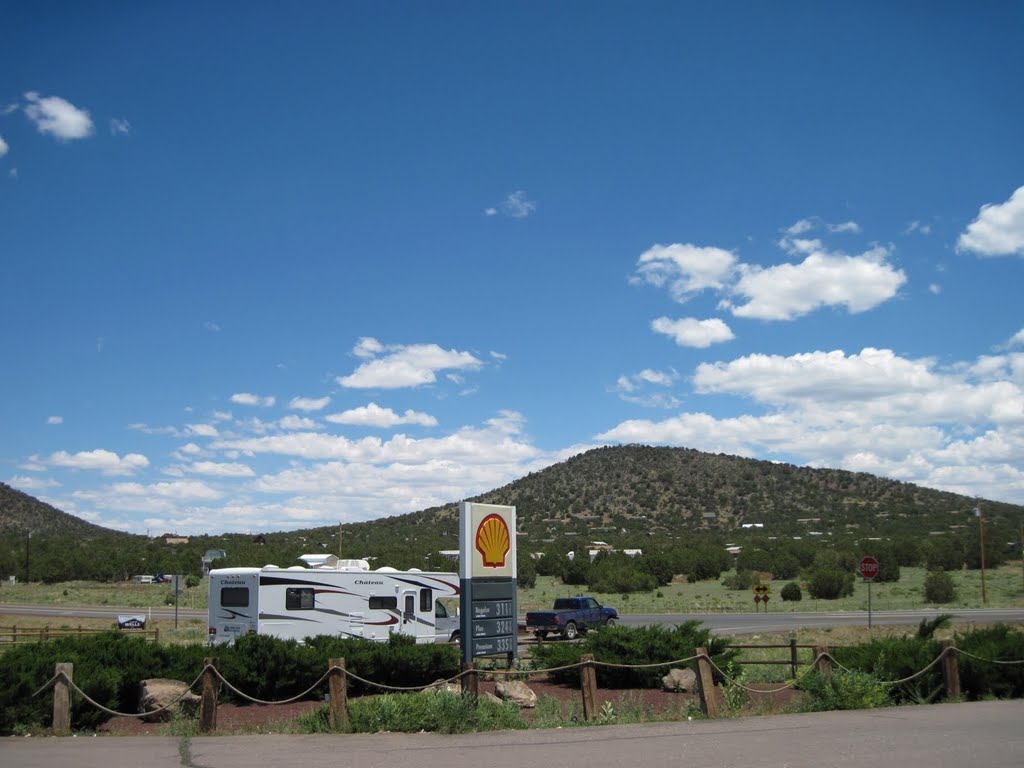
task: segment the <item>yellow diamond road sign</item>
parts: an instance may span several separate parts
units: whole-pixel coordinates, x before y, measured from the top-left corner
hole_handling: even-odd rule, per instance
[[[755,584],[753,587],[753,591],[755,595],[761,596],[766,595],[770,592],[770,586],[767,584]]]

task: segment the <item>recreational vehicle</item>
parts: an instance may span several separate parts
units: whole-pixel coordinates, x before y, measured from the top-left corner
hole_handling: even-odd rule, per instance
[[[208,631],[210,644],[228,643],[242,635],[254,633],[301,641],[308,637],[324,635],[385,640],[394,632],[414,637],[417,643],[446,642],[459,639],[459,619],[441,600],[457,599],[460,593],[459,578],[456,573],[407,571],[384,567],[372,570],[366,560],[339,560],[335,555],[305,555],[299,558],[306,565],[281,568],[274,566],[211,569],[208,616]]]

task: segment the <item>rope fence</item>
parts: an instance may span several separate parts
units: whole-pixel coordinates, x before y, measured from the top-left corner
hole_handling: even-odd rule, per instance
[[[396,686],[368,680],[346,669],[344,658],[331,659],[325,673],[302,693],[277,701],[259,699],[237,688],[219,672],[216,658],[207,658],[199,675],[177,695],[161,706],[144,712],[120,712],[107,707],[93,699],[73,681],[73,664],[58,662],[54,675],[32,695],[38,696],[53,687],[53,731],[58,734],[70,733],[71,693],[77,694],[88,704],[113,717],[150,717],[175,707],[201,682],[200,713],[200,732],[216,731],[217,687],[222,685],[243,700],[260,705],[282,705],[305,699],[327,681],[329,685],[330,722],[337,731],[343,729],[347,720],[347,683],[349,679],[382,691],[417,692],[459,683],[463,693],[477,698],[479,676],[537,676],[575,669],[579,669],[584,719],[590,721],[599,715],[596,709],[596,669],[648,669],[685,666],[695,661],[696,685],[702,710],[709,717],[715,717],[719,709],[712,674],[717,672],[726,683],[753,694],[766,695],[797,687],[808,675],[817,674],[830,679],[833,665],[846,672],[852,671],[840,664],[825,647],[815,647],[813,659],[805,670],[781,686],[773,689],[754,688],[718,665],[704,648],[697,648],[691,656],[670,661],[645,664],[624,664],[600,661],[586,654],[576,663],[541,669],[480,669],[472,662],[464,663],[462,671],[448,678],[417,686]],[[962,655],[979,662],[1001,665],[1022,665],[1024,660],[987,659],[956,648],[952,640],[943,640],[940,654],[919,671],[898,680],[880,681],[879,685],[890,687],[905,684],[923,676],[941,664],[947,697],[960,696],[960,682],[957,656]]]

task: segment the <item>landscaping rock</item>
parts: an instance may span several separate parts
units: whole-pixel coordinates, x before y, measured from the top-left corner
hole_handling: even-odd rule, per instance
[[[688,668],[682,669],[676,669],[674,668],[669,670],[668,674],[662,678],[662,686],[664,691],[685,692],[690,692],[696,690],[696,675],[694,671]]]
[[[149,679],[139,682],[139,713],[148,712],[163,707],[177,700],[176,704],[153,714],[142,717],[148,722],[166,722],[171,720],[174,714],[179,713],[187,717],[195,716],[198,711],[201,697],[189,691],[187,684],[181,681],[166,679]]]
[[[511,681],[500,681],[495,684],[495,692],[498,697],[502,699],[512,701],[517,704],[522,708],[530,708],[535,707],[537,699],[536,695],[524,682],[513,680]]]
[[[446,681],[443,679],[439,679],[423,690],[426,692],[439,692],[450,693],[458,695],[461,694],[461,687],[458,683]]]

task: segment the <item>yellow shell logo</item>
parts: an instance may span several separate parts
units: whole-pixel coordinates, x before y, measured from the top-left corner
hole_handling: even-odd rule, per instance
[[[505,567],[506,556],[510,550],[510,533],[506,522],[500,515],[492,514],[484,518],[478,527],[475,539],[475,546],[482,556],[484,567],[501,568]]]

